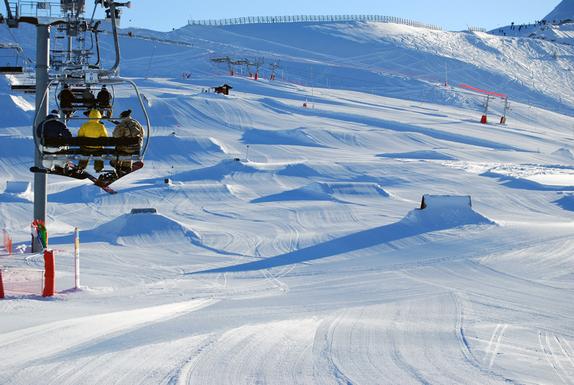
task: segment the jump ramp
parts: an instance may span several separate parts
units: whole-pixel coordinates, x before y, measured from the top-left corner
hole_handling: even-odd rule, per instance
[[[449,227],[474,224],[493,224],[495,223],[474,210],[472,206],[472,200],[470,196],[466,195],[459,196],[453,195],[434,195],[426,194],[422,196],[420,208],[412,211],[405,217],[405,220],[432,227],[438,226],[441,227]]]
[[[1,195],[0,200],[13,202],[24,201],[31,201],[33,194],[32,190],[31,183],[27,181],[7,181],[5,190]]]
[[[5,193],[9,194],[13,194],[15,195],[29,193],[31,192],[31,183],[26,181],[7,181],[5,192]]]
[[[471,196],[465,195],[466,196],[443,195],[433,195],[425,194],[422,198],[421,202],[420,211],[430,207],[432,209],[450,209],[457,208],[461,209],[466,208],[472,208],[472,203]]]

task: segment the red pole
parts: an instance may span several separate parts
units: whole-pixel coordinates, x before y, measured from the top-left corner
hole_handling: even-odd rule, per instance
[[[2,269],[0,269],[0,299],[3,299],[5,296],[3,282],[2,273]]]
[[[55,295],[55,259],[53,250],[44,250],[45,275],[43,294],[42,293],[43,297],[49,297]]]

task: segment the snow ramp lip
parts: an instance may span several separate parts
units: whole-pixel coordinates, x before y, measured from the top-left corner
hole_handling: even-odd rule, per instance
[[[192,273],[191,274],[253,271],[301,263],[355,252],[365,249],[379,246],[403,239],[424,235],[428,233],[467,226],[496,225],[496,223],[478,213],[472,208],[470,196],[437,195],[423,195],[424,209],[418,208],[411,211],[401,220],[395,223],[361,231],[301,249],[257,261]]]
[[[299,188],[254,199],[250,203],[263,203],[289,201],[329,201],[341,203],[350,203],[338,197],[342,197],[349,199],[356,196],[367,197],[389,197],[389,194],[379,185],[375,183],[345,182],[315,182]]]

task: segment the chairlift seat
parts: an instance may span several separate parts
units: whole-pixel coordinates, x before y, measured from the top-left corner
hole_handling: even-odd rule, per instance
[[[26,93],[35,93],[36,91],[36,85],[29,85],[17,84],[13,84],[15,85],[11,85],[11,90],[16,91],[20,91]]]
[[[51,147],[62,147],[66,146],[69,147],[92,146],[112,147],[119,146],[139,146],[140,142],[140,139],[136,137],[123,137],[119,138],[111,137],[94,138],[84,137],[58,138],[60,137],[53,138],[43,138],[42,143],[44,146]]]
[[[76,160],[97,158],[105,160],[125,160],[138,161],[142,159],[139,150],[140,140],[137,138],[117,138],[111,137],[99,138],[74,137],[70,138],[43,138],[43,146],[56,148],[63,147],[58,151],[43,154],[43,159],[64,159],[72,159]],[[138,146],[138,151],[135,153],[118,150],[115,146]],[[97,146],[102,148],[85,150],[84,146]]]
[[[24,71],[23,67],[21,66],[0,66],[0,73],[3,74],[22,74]]]

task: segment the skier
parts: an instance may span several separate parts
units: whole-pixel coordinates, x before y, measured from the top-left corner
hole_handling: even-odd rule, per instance
[[[57,110],[53,110],[36,128],[36,134],[40,139],[45,138],[71,138],[72,134],[63,121],[59,118]],[[59,168],[63,171],[67,169],[68,162],[63,160],[46,160],[48,159],[42,161],[42,165],[47,169],[52,170]],[[53,154],[67,148],[66,146],[54,147],[43,146],[42,151],[45,153]]]
[[[100,112],[94,109],[89,112],[89,121],[83,124],[78,131],[78,137],[92,138],[109,137],[105,126],[99,121],[102,117]],[[90,154],[102,148],[101,146],[82,146],[81,149],[83,153]],[[94,170],[99,173],[103,170],[104,166],[103,160],[94,160]],[[78,168],[84,169],[88,166],[89,160],[81,160],[78,165]]]
[[[118,123],[113,132],[113,138],[138,138],[139,140],[138,144],[134,145],[125,145],[117,146],[116,149],[120,152],[131,154],[138,154],[141,148],[144,136],[144,130],[142,126],[138,121],[131,117],[132,110],[125,110],[120,115],[121,121]],[[111,166],[115,168],[118,176],[120,177],[132,171],[132,160],[126,160],[122,161],[110,161]]]
[[[105,118],[110,118],[112,114],[112,110],[111,101],[112,97],[106,86],[107,85],[103,85],[101,89],[98,93],[96,99],[97,106],[100,111]]]
[[[74,95],[70,89],[68,84],[64,84],[63,90],[58,94],[58,98],[60,106],[60,108],[65,115],[67,119],[71,117],[73,113],[73,104],[76,100]]]

